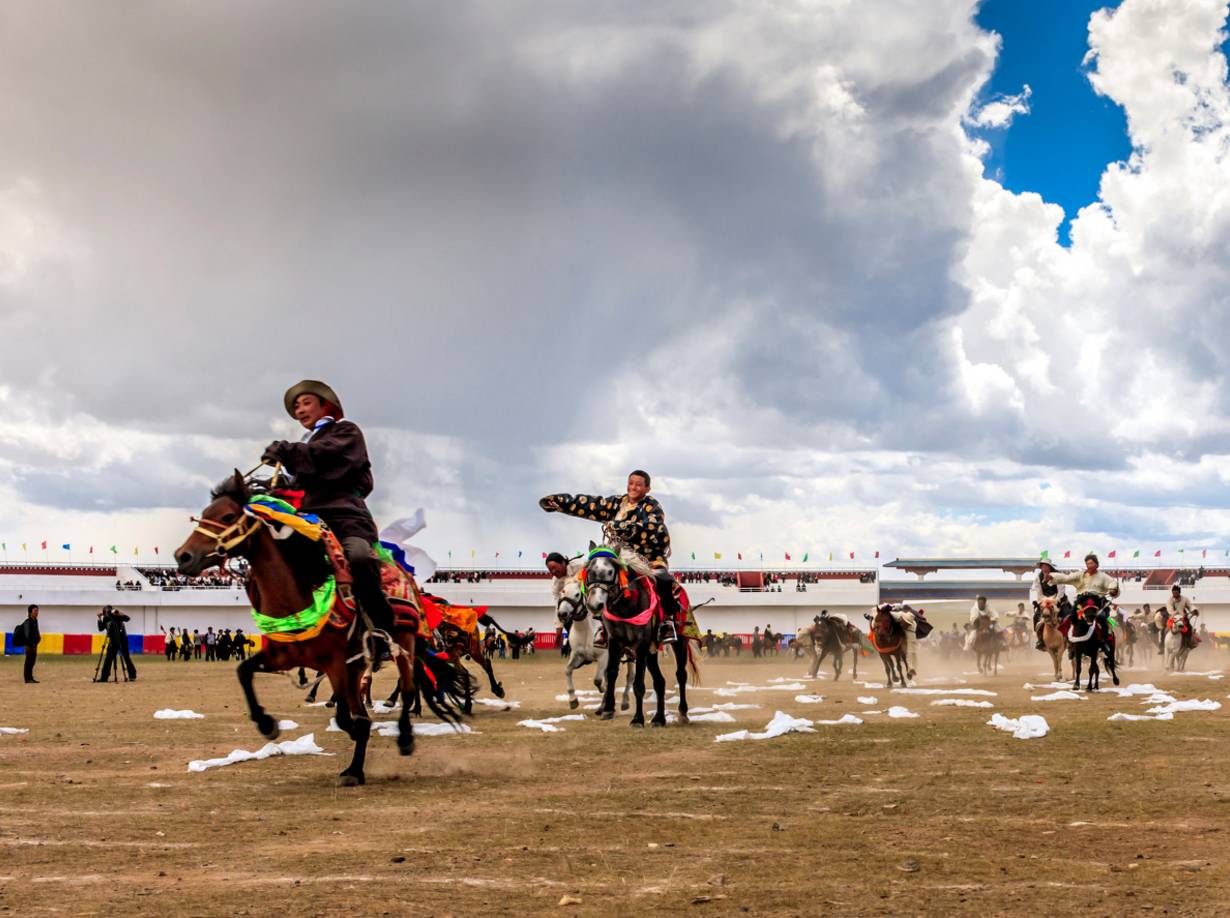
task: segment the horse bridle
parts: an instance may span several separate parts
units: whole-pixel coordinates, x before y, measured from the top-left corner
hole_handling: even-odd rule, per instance
[[[229,525],[203,517],[191,517],[190,519],[197,524],[193,531],[214,540],[215,547],[208,557],[218,556],[226,559],[231,549],[236,547],[252,535],[263,524],[259,518],[242,512],[240,519]],[[221,527],[213,530],[205,527]]]

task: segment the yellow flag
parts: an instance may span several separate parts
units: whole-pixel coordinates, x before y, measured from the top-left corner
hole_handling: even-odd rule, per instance
[[[721,560],[721,553],[715,551],[714,556],[715,560]]]

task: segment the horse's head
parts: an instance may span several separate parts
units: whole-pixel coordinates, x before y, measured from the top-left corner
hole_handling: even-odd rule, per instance
[[[877,608],[873,618],[872,629],[877,636],[882,636],[887,637],[892,633],[895,623],[895,621],[890,613],[890,607],[886,605]]]
[[[207,569],[224,563],[261,524],[258,519],[245,515],[244,508],[251,496],[248,486],[240,472],[236,470],[233,475],[213,490],[211,502],[194,521],[197,525],[185,543],[175,550],[174,556],[180,572],[190,576],[196,575]]]
[[[581,584],[576,578],[570,578],[564,583],[556,609],[557,617],[565,626],[584,619],[588,613]]]
[[[614,604],[620,601],[624,592],[629,589],[629,580],[626,567],[615,552],[611,548],[599,547],[590,551],[583,573],[583,590],[586,606],[593,615],[598,616],[607,608],[608,604]]]

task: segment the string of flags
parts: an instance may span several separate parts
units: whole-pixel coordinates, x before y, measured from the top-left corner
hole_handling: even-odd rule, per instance
[[[49,547],[48,540],[41,540],[37,545],[36,551],[48,552]],[[118,555],[120,551],[118,545],[113,544],[105,550],[113,555]],[[61,550],[68,552],[73,550],[72,543],[65,542],[59,546]],[[24,553],[28,553],[30,549],[30,543],[22,542],[19,549]],[[142,549],[138,546],[133,546],[132,553],[134,557],[139,557]],[[8,551],[7,542],[0,542],[0,550],[7,555]],[[96,552],[95,545],[88,545],[87,554],[93,556]],[[152,550],[155,555],[160,555],[160,546],[153,546]]]
[[[1210,548],[1178,548],[1173,551],[1182,558],[1179,560],[1186,560],[1189,553],[1194,557],[1198,551],[1201,560],[1208,559]],[[1069,560],[1074,557],[1073,550],[1063,550],[1062,557],[1057,553],[1053,556],[1049,550],[1042,550],[1039,558],[1049,558]],[[1145,552],[1146,557],[1157,559],[1163,558],[1165,552],[1161,549],[1154,549],[1151,553]],[[1111,549],[1104,554],[1106,559],[1118,560],[1120,556],[1118,549]],[[1142,549],[1133,549],[1129,557],[1125,552],[1123,558],[1140,559],[1142,555]],[[1230,559],[1230,548],[1225,549],[1213,548],[1215,558],[1218,552],[1222,552],[1221,557]],[[1087,554],[1097,552],[1080,552],[1075,556],[1078,561]]]

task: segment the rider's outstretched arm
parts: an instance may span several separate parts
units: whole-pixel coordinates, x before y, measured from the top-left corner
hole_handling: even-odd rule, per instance
[[[614,518],[618,512],[622,498],[618,496],[605,497],[588,495],[574,495],[564,493],[549,495],[539,500],[539,506],[547,512],[558,512],[567,515],[599,522],[606,522]]]

